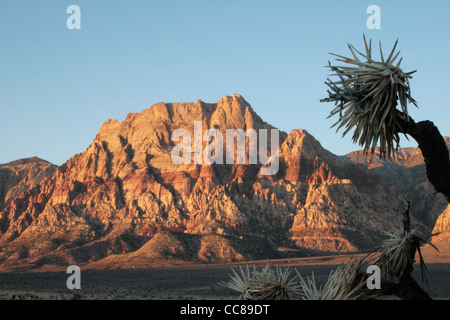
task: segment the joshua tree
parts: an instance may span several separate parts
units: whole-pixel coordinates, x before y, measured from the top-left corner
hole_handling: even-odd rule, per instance
[[[415,71],[405,73],[400,69],[401,59],[396,63],[399,53],[395,53],[397,42],[385,61],[380,45],[381,62],[373,60],[371,42],[367,43],[364,36],[365,55],[349,44],[353,58],[332,54],[338,57],[337,61],[344,62],[347,66],[334,66],[329,63],[329,67],[339,79],[335,81],[327,80],[329,97],[321,100],[323,102],[335,102],[336,106],[331,112],[330,117],[339,114],[339,120],[333,125],[338,126],[337,130],[345,127],[344,136],[354,128],[353,141],[363,146],[366,153],[373,155],[378,144],[381,158],[394,156],[400,141],[400,134],[409,135],[416,140],[425,160],[427,176],[437,192],[443,193],[450,203],[450,170],[449,153],[443,138],[432,122],[428,121],[416,122],[409,116],[407,106],[408,102],[417,106],[416,102],[411,96],[409,81]],[[415,281],[411,275],[417,251],[419,255],[421,272],[424,279],[426,269],[420,249],[423,244],[427,243],[433,246],[429,241],[429,237],[418,236],[417,229],[411,229],[408,203],[408,207],[403,213],[401,229],[396,233],[387,233],[388,238],[366,256],[359,260],[353,260],[332,272],[323,288],[317,288],[314,277],[303,279],[297,271],[300,283],[296,283],[295,278],[289,278],[290,270],[272,269],[268,265],[260,271],[240,268],[240,274],[234,271],[230,281],[221,284],[240,293],[240,299],[293,299],[297,297],[314,300],[371,299],[374,295],[364,290],[365,284],[364,276],[360,271],[361,266],[368,263],[377,264],[385,275],[384,292],[395,294],[403,299],[431,299],[428,295]],[[366,60],[361,61],[358,55]]]
[[[371,40],[368,44],[364,36],[365,55],[352,46],[348,45],[353,58],[332,54],[337,57],[337,61],[344,62],[346,66],[334,66],[329,63],[329,68],[334,72],[333,76],[337,76],[338,80],[333,82],[328,78],[326,83],[330,89],[328,97],[320,101],[325,102],[335,102],[336,106],[331,112],[330,116],[339,115],[339,119],[333,126],[338,125],[337,130],[345,128],[343,135],[345,135],[354,128],[353,141],[364,147],[365,152],[373,154],[377,145],[379,145],[381,157],[392,157],[400,142],[400,134],[409,135],[416,140],[425,160],[427,176],[436,191],[442,193],[450,203],[450,170],[449,153],[445,142],[437,127],[430,121],[415,122],[409,115],[407,106],[408,102],[417,107],[416,101],[412,98],[409,80],[414,72],[404,72],[400,67],[402,57],[397,61],[400,52],[395,53],[397,41],[388,57],[384,59],[380,43],[380,51],[381,61],[375,61],[372,57],[372,51]]]
[[[352,46],[348,45],[353,58],[332,54],[337,57],[337,61],[344,62],[345,66],[335,66],[329,63],[329,67],[339,79],[333,82],[329,79],[325,82],[330,89],[327,98],[320,100],[324,102],[335,102],[336,106],[331,112],[329,117],[339,114],[339,119],[333,126],[338,125],[337,130],[345,127],[344,136],[354,128],[353,141],[363,146],[366,153],[373,155],[378,144],[381,158],[394,156],[400,141],[400,134],[408,135],[414,138],[417,142],[425,161],[427,177],[437,192],[442,193],[450,203],[450,168],[449,153],[445,141],[436,126],[430,121],[422,121],[417,123],[409,116],[407,106],[409,102],[417,107],[416,101],[412,98],[409,80],[414,72],[404,72],[400,67],[402,59],[397,60],[400,51],[395,52],[398,39],[386,60],[380,47],[381,61],[375,61],[372,56],[371,40],[368,44],[364,36],[365,55]],[[422,274],[425,270],[423,259],[420,253],[420,246],[429,240],[421,238],[410,228],[409,205],[404,214],[403,229],[397,234],[393,234],[379,247],[374,250],[382,256],[375,262],[385,268],[394,280],[389,282],[389,286],[394,293],[405,299],[426,299],[430,297],[419,287],[411,276],[412,267],[416,251],[419,252]]]

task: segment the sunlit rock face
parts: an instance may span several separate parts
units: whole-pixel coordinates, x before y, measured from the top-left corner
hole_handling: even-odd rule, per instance
[[[399,225],[397,218],[406,208],[406,202],[401,194],[383,183],[384,179],[364,165],[333,154],[323,148],[320,143],[305,130],[292,130],[289,134],[279,131],[277,151],[273,149],[271,130],[276,129],[261,119],[242,96],[234,94],[221,99],[216,103],[208,103],[198,100],[192,103],[158,103],[140,113],[130,113],[124,121],[106,120],[90,147],[51,172],[43,168],[46,177],[8,199],[0,215],[0,259],[5,266],[21,262],[36,266],[47,264],[87,263],[115,258],[118,264],[137,259],[149,261],[168,258],[186,261],[238,261],[248,259],[289,257],[325,253],[366,251],[378,243],[384,231],[395,231]],[[263,175],[261,169],[268,166],[257,153],[257,163],[213,163],[195,162],[196,147],[204,151],[210,143],[195,131],[195,122],[201,122],[202,133],[209,129],[217,129],[225,138],[227,129],[255,130],[259,143],[262,130],[267,130],[268,155],[278,155],[279,166],[272,175]],[[185,129],[191,137],[191,163],[174,164],[172,151],[180,142],[171,138],[176,129]],[[242,147],[249,158],[249,146],[240,146],[228,152],[224,138],[223,150],[233,158]]]

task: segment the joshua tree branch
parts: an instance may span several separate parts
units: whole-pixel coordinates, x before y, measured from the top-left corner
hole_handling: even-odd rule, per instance
[[[444,140],[437,127],[430,121],[422,121],[417,123],[409,117],[410,122],[403,121],[403,123],[399,121],[399,133],[408,134],[416,140],[421,151],[425,161],[427,177],[430,182],[434,187],[436,192],[442,193],[450,203],[450,168],[449,151]]]

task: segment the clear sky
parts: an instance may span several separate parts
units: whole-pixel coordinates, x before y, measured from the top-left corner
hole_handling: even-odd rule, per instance
[[[398,37],[404,71],[418,70],[411,82],[412,96],[417,100],[420,110],[411,105],[410,112],[415,121],[432,120],[444,135],[450,135],[449,108],[450,76],[450,0],[419,1],[343,0],[318,1],[258,0],[154,0],[109,1],[101,0],[0,0],[0,164],[25,157],[37,156],[59,165],[89,146],[105,119],[123,120],[128,112],[138,112],[158,102],[192,102],[198,99],[214,103],[227,94],[240,93],[264,120],[286,132],[300,128],[306,129],[320,141],[324,147],[336,154],[341,155],[361,148],[351,142],[351,134],[343,138],[330,127],[336,119],[325,119],[334,104],[318,102],[327,95],[324,82],[329,72],[325,66],[332,57],[328,52],[349,55],[347,42],[363,50],[363,33],[376,45],[381,41],[385,52],[389,52]],[[68,30],[66,22],[70,15],[65,10],[73,3],[81,8],[81,30]],[[370,15],[366,11],[369,5],[378,5],[381,10],[381,29],[368,30],[366,22]],[[415,146],[415,142],[402,139],[402,146]]]

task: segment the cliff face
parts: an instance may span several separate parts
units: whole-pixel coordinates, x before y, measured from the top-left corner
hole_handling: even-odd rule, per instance
[[[434,233],[438,234],[435,238],[436,243],[437,242],[442,240],[448,242],[450,239],[450,205],[448,205],[442,214],[440,214],[436,222],[433,232]]]
[[[226,138],[226,129],[256,130],[261,141],[260,129],[268,130],[268,145],[271,152],[272,127],[261,119],[242,96],[226,96],[213,105],[199,100],[194,103],[159,103],[142,112],[128,115],[124,121],[107,120],[91,145],[82,154],[77,154],[56,170],[52,176],[29,188],[9,202],[0,215],[0,258],[4,266],[20,263],[35,266],[47,264],[59,264],[115,261],[119,264],[137,260],[150,262],[154,260],[169,258],[193,261],[231,261],[262,258],[272,258],[328,252],[352,252],[372,248],[380,238],[383,231],[392,231],[400,226],[396,218],[407,207],[400,195],[386,187],[381,178],[363,166],[336,156],[321,147],[320,143],[304,130],[293,130],[288,134],[279,132],[279,167],[275,175],[264,175],[261,170],[269,165],[263,161],[253,164],[212,164],[189,162],[174,165],[172,151],[180,141],[172,141],[172,135],[176,129],[185,129],[191,137],[190,157],[195,160],[196,148],[201,142],[203,151],[208,144],[195,131],[195,121],[201,121],[203,132],[209,129],[218,129]],[[238,149],[230,153],[237,155]]]
[[[434,188],[428,180],[426,174],[426,170],[422,154],[419,148],[400,148],[393,159],[382,159],[376,154],[370,159],[366,157],[362,151],[353,152],[347,155],[346,159],[363,165],[382,179],[386,185],[390,186],[402,194],[407,200],[411,202],[410,214],[423,224],[423,228],[428,231],[434,233],[442,233],[433,240],[436,241],[441,240],[450,236],[450,224],[448,223],[450,206],[444,196],[435,192]],[[444,138],[450,151],[450,137],[444,137]]]
[[[52,175],[56,170],[57,166],[36,157],[23,159],[0,165],[0,210],[5,207],[16,197],[21,193],[40,183],[43,179]]]

